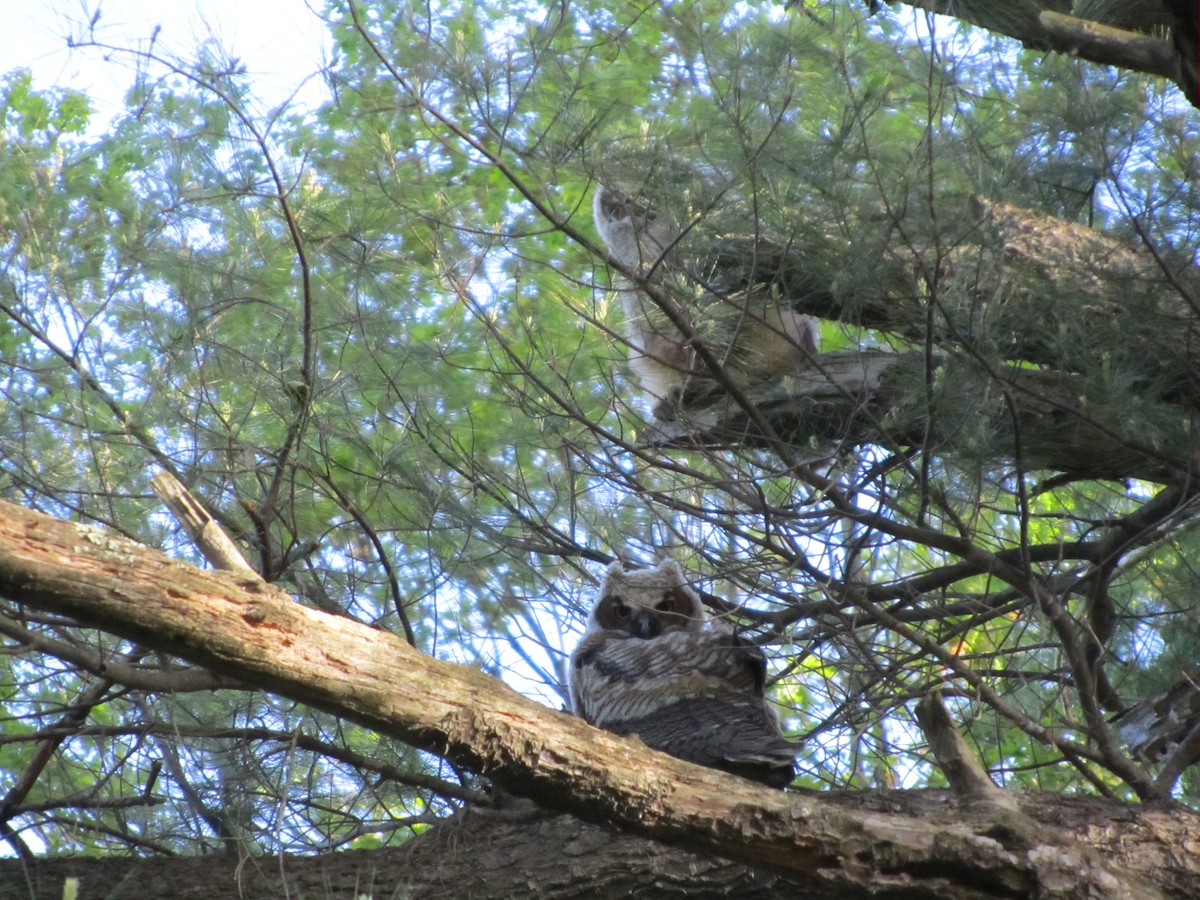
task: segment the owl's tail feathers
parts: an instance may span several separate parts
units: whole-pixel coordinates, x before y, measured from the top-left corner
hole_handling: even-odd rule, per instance
[[[746,746],[727,746],[722,748],[721,757],[708,764],[716,768],[775,787],[784,788],[796,777],[795,758],[802,748],[800,744],[786,740],[775,731],[773,723],[769,723],[769,728],[765,727],[757,734],[747,734]]]
[[[801,745],[783,738],[772,716],[757,698],[748,697],[688,697],[657,710],[642,720],[605,724],[608,729],[623,735],[636,734],[646,745],[682,759],[719,769],[775,787],[785,787],[795,776],[794,758],[801,751]]]

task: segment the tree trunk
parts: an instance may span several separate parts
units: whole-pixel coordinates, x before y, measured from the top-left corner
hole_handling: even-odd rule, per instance
[[[74,525],[0,502],[0,595],[130,639],[354,721],[490,777],[503,788],[547,808],[642,836],[681,844],[705,858],[718,856],[804,880],[815,896],[858,896],[868,887],[898,896],[1184,897],[1200,882],[1200,819],[1184,809],[1167,812],[1100,803],[1105,812],[1072,829],[1051,815],[1068,804],[1056,797],[1030,819],[995,820],[971,808],[957,809],[931,792],[907,809],[899,794],[864,795],[844,801],[822,795],[786,793],[683,762],[534,703],[480,672],[425,656],[390,634],[304,607],[257,579],[199,570],[98,528]],[[1163,843],[1160,856],[1124,837],[1149,832]],[[396,888],[379,884],[381,895]]]
[[[201,900],[235,895],[247,900],[274,900],[283,896],[355,900],[362,895],[416,897],[426,900],[471,900],[489,898],[655,897],[693,900],[794,898],[798,900],[863,897],[870,889],[887,896],[978,898],[1026,896],[1001,880],[976,885],[953,877],[954,861],[944,861],[945,874],[914,881],[905,875],[877,874],[865,863],[871,849],[862,846],[862,858],[845,863],[864,870],[861,883],[794,875],[765,866],[752,867],[683,847],[620,833],[564,815],[520,808],[463,813],[399,848],[245,860],[229,857],[129,859],[46,859],[24,868],[19,860],[0,860],[0,900],[60,900],[64,878],[79,878],[81,900],[119,895],[116,890],[124,884],[127,896]],[[1047,841],[1068,838],[1084,840],[1105,853],[1137,860],[1140,869],[1162,868],[1157,882],[1163,896],[1194,897],[1199,870],[1194,818],[1177,810],[1136,810],[1093,799],[1028,794],[1019,798],[1023,811],[1043,824]],[[827,795],[827,801],[868,816],[872,811],[933,819],[956,815],[954,800],[944,791],[866,791]],[[1098,897],[1138,896],[1136,888],[1110,884]],[[1071,896],[1070,887],[1057,886],[1047,896]]]

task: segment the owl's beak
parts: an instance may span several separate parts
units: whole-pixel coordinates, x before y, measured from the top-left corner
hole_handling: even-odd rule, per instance
[[[643,639],[651,639],[660,635],[662,631],[662,626],[660,618],[652,612],[647,610],[638,610],[633,613],[630,623],[630,631],[635,637]]]

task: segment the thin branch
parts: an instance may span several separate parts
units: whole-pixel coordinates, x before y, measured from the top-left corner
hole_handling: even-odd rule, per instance
[[[169,671],[150,669],[110,657],[85,647],[55,640],[35,631],[26,628],[4,615],[0,615],[0,633],[19,642],[22,650],[51,655],[105,680],[108,684],[119,684],[132,689],[158,693],[184,693],[246,687],[237,681],[194,667]]]

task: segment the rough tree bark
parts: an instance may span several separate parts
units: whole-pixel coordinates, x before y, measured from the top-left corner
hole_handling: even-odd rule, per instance
[[[1076,223],[978,197],[943,199],[938,226],[946,247],[934,256],[913,233],[900,241],[883,218],[877,228],[862,229],[862,240],[878,242],[854,254],[826,233],[797,234],[785,246],[762,239],[724,238],[709,251],[704,264],[729,273],[730,280],[786,299],[798,312],[885,332],[916,348],[932,342],[938,353],[870,350],[823,354],[806,367],[745,388],[746,405],[699,394],[650,437],[657,446],[733,445],[761,441],[754,421],[767,421],[775,433],[816,460],[864,443],[945,453],[950,446],[965,459],[1007,460],[1025,470],[1051,470],[1073,478],[1103,479],[1140,478],[1168,484],[1192,477],[1196,464],[1192,447],[1200,379],[1200,277],[1189,260],[1172,260],[1146,247],[1133,247]],[[835,273],[849,257],[872,259],[872,275],[856,288]],[[1137,385],[1139,403],[1113,402],[1109,380]]]
[[[821,795],[789,794],[676,760],[534,703],[480,672],[424,656],[389,634],[297,605],[286,594],[256,579],[202,571],[95,527],[78,526],[0,502],[0,595],[38,610],[54,612],[210,668],[214,673],[253,684],[352,720],[490,777],[506,790],[548,809],[647,838],[680,843],[704,858],[715,856],[803,879],[813,897],[856,896],[868,888],[895,896],[1190,897],[1200,875],[1200,818],[1185,810],[1159,811],[1099,803],[1100,812],[1072,826],[1013,828],[943,802],[908,805],[889,793],[875,806],[852,806]],[[1122,840],[1128,834],[1150,835],[1154,852]]]
[[[748,387],[744,392],[756,413],[769,421],[775,434],[799,448],[806,448],[812,461],[828,458],[864,444],[887,444],[891,450],[921,445],[936,453],[1012,461],[1026,471],[1049,470],[1074,478],[1099,479],[1139,478],[1160,483],[1178,483],[1195,473],[1192,419],[1169,401],[1147,397],[1136,411],[1110,406],[1089,397],[1087,380],[1069,374],[997,363],[989,367],[974,361],[916,352],[849,351],[820,355],[803,368]],[[651,444],[661,447],[737,446],[762,442],[753,417],[731,398],[723,397],[704,405],[682,409],[674,420],[658,423],[647,435]],[[934,366],[932,394],[925,393],[925,369],[930,360]]]
[[[763,285],[802,313],[879,330],[919,344],[952,342],[1007,362],[1032,363],[1066,373],[1078,371],[1083,346],[1096,358],[1108,353],[1133,362],[1147,377],[1194,400],[1189,388],[1200,382],[1200,277],[1187,254],[1175,259],[1157,249],[1123,243],[1085,225],[980,197],[939,197],[936,225],[909,208],[863,215],[855,230],[856,245],[821,229],[800,232],[781,245],[760,237],[721,239],[704,264],[740,271],[753,285]],[[847,283],[844,273],[846,259],[869,260],[869,277]],[[937,230],[937,249],[927,233]],[[931,304],[934,333],[928,333]]]
[[[709,853],[613,831],[566,814],[482,811],[464,814],[398,848],[325,854],[318,856],[240,860],[228,857],[178,858],[45,859],[23,868],[19,861],[0,860],[0,900],[60,900],[65,878],[80,879],[82,899],[125,896],[202,900],[235,895],[244,900],[274,900],[286,896],[319,897],[325,900],[356,900],[363,896],[420,898],[424,900],[477,900],[536,897],[546,900],[572,900],[579,897],[631,897],[760,900],[824,900],[862,898],[868,889],[758,866],[735,863]],[[1043,824],[1046,836],[1080,836],[1102,852],[1140,860],[1144,868],[1161,867],[1161,896],[1194,897],[1195,888],[1196,827],[1191,817],[1172,810],[1123,808],[1095,799],[1030,794],[1019,798],[1023,813]],[[863,791],[829,795],[823,799],[866,818],[874,813],[920,817],[933,821],[959,815],[955,800],[945,791]],[[924,898],[997,898],[1029,895],[1000,880],[971,885],[961,880],[928,878],[909,884],[902,878],[882,878],[874,885],[878,896]],[[1122,883],[1090,896],[1140,896],[1136,885]],[[1045,896],[1071,896],[1071,886],[1060,885]]]

